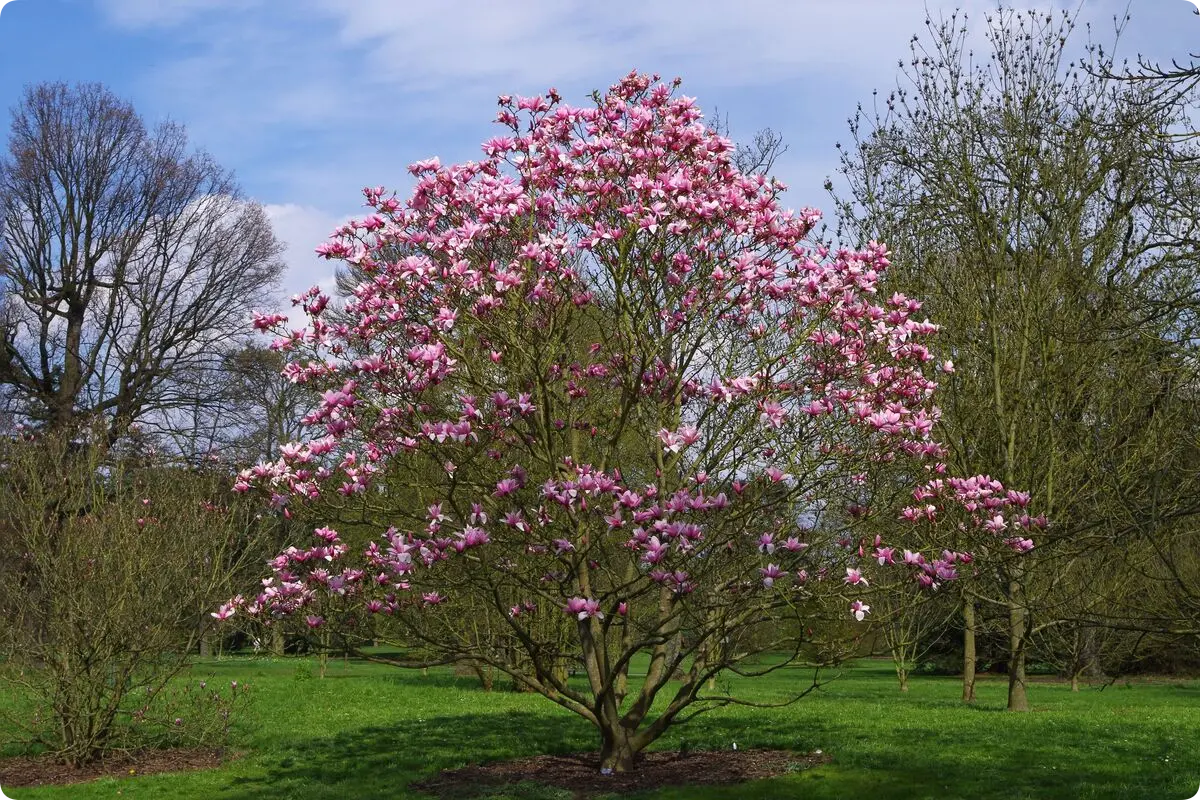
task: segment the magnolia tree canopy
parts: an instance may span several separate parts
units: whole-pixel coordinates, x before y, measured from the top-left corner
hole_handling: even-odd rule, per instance
[[[926,343],[938,327],[919,317],[919,302],[876,292],[888,262],[885,246],[832,252],[808,240],[818,212],[783,210],[778,181],[737,171],[731,142],[705,126],[695,102],[656,78],[631,73],[585,109],[565,105],[553,89],[545,97],[499,98],[502,135],[483,143],[483,160],[449,167],[433,159],[411,165],[418,183],[406,203],[380,188],[365,191],[370,214],[339,229],[319,253],[348,263],[360,278],[344,308],[335,311],[315,288],[296,300],[310,318],[305,329],[288,331],[282,315],[259,316],[256,327],[277,332],[291,380],[325,388],[321,404],[305,421],[313,435],[241,475],[237,487],[268,486],[278,507],[330,491],[371,495],[382,482],[407,484],[421,508],[397,509],[394,524],[360,552],[329,527],[318,528],[310,546],[283,551],[256,599],[237,598],[214,616],[292,617],[363,640],[397,635],[451,659],[489,665],[591,721],[601,733],[603,769],[630,769],[638,752],[673,723],[736,699],[708,688],[718,671],[773,667],[811,654],[802,645],[825,630],[851,628],[867,614],[871,570],[903,570],[926,588],[951,580],[975,552],[1029,549],[1027,498],[986,477],[945,477],[942,448],[932,436],[935,361]],[[637,654],[650,658],[645,678],[629,675]],[[567,667],[583,667],[587,687],[567,680]],[[937,556],[922,554],[916,544],[953,545]],[[651,707],[672,676],[669,700]]]

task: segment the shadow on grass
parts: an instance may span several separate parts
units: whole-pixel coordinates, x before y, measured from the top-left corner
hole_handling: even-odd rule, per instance
[[[522,712],[510,712],[428,718],[363,728],[300,743],[266,765],[265,775],[235,779],[221,796],[235,800],[268,800],[293,795],[308,798],[393,798],[411,796],[402,790],[408,783],[428,777],[444,769],[538,753],[569,753],[594,749],[590,725],[570,717]]]
[[[484,699],[491,694],[508,694],[509,683],[507,678],[497,678],[494,689],[490,692],[484,690],[478,678],[471,675],[455,675],[447,673],[433,673],[426,675],[411,671],[401,670],[395,674],[380,676],[378,680],[395,685],[411,687],[420,690],[430,687],[437,687],[477,693]]]
[[[953,714],[923,713],[871,720],[840,714],[830,706],[786,714],[735,714],[710,716],[671,730],[653,749],[724,749],[736,740],[741,748],[780,748],[805,753],[821,747],[835,759],[827,766],[742,786],[681,787],[652,794],[656,800],[802,797],[813,800],[867,796],[895,800],[918,797],[1123,798],[1167,796],[1185,776],[1174,763],[1166,769],[1148,738],[1101,727],[1074,729],[1072,720],[1053,714],[986,714],[995,720],[982,724],[980,713],[1000,710],[986,705]],[[248,777],[232,778],[219,795],[230,800],[428,798],[406,787],[443,769],[543,753],[570,753],[595,750],[599,744],[589,724],[566,713],[489,710],[482,692],[477,713],[433,716],[315,737],[263,755],[261,770]],[[572,795],[531,783],[500,789],[483,788],[474,797],[556,800]]]

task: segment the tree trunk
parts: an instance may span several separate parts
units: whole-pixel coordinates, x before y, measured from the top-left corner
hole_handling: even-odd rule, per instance
[[[1010,630],[1008,711],[1029,711],[1029,705],[1026,684],[1026,662],[1025,641],[1028,625],[1027,610],[1024,606],[1023,590],[1020,581],[1023,570],[1018,566],[1009,584],[1008,598]]]
[[[1094,678],[1103,676],[1103,672],[1100,666],[1098,644],[1096,640],[1096,628],[1085,628],[1079,673],[1081,676],[1086,674]]]
[[[60,381],[53,398],[52,426],[59,431],[69,430],[75,420],[77,411],[75,405],[82,386],[83,367],[81,354],[82,336],[86,306],[79,298],[77,292],[72,292],[73,296],[68,299],[67,320],[64,352]]]
[[[916,658],[917,646],[904,643],[904,633],[893,628],[889,628],[887,632],[889,640],[889,650],[898,682],[900,692],[908,692],[908,677],[909,671]]]
[[[494,671],[492,667],[479,664],[472,664],[472,668],[480,684],[480,687],[486,692],[492,692],[494,685]]]
[[[627,730],[617,722],[607,723],[601,732],[602,738],[601,755],[601,772],[605,774],[611,773],[628,772],[633,771],[638,753],[634,745],[633,738]]]
[[[1069,667],[1070,684],[1072,692],[1078,692],[1080,683],[1079,679],[1086,667],[1086,657],[1084,653],[1084,641],[1080,630],[1076,628],[1073,633],[1072,640],[1072,656]]]
[[[963,683],[962,700],[966,703],[973,703],[976,698],[975,686],[976,680],[976,612],[974,598],[968,593],[963,594],[963,608],[964,630]]]
[[[567,665],[565,661],[559,660],[553,664],[552,671],[555,679],[560,682],[565,684],[570,677]]]

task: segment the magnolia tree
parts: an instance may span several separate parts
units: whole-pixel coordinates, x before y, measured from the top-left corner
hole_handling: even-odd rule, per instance
[[[720,671],[761,672],[808,655],[802,645],[832,607],[851,622],[865,618],[872,569],[906,570],[925,588],[953,579],[969,547],[929,557],[888,544],[884,532],[945,528],[955,541],[982,540],[1028,550],[1026,498],[985,477],[944,477],[943,449],[934,439],[934,361],[925,342],[937,329],[906,296],[877,297],[877,286],[888,262],[884,246],[832,252],[807,240],[819,214],[780,208],[781,183],[737,172],[732,143],[705,126],[695,103],[655,77],[630,74],[586,109],[565,105],[552,89],[545,97],[500,98],[501,135],[484,143],[482,161],[446,167],[434,159],[411,165],[417,186],[406,203],[378,188],[365,191],[371,214],[340,229],[318,253],[347,263],[358,278],[346,306],[335,311],[315,288],[296,300],[309,318],[305,329],[289,331],[279,314],[256,318],[258,328],[277,332],[290,379],[324,388],[323,401],[304,421],[313,434],[242,475],[236,488],[268,487],[278,507],[330,491],[372,497],[384,481],[411,474],[421,511],[404,514],[359,552],[331,527],[318,528],[310,545],[280,553],[257,598],[237,598],[214,615],[298,620],[364,641],[400,635],[447,658],[490,666],[590,721],[600,732],[602,770],[622,771],[672,724],[736,699],[708,688]],[[908,476],[907,506],[876,486],[893,486],[897,474]],[[565,667],[579,667],[587,680],[568,680]]]

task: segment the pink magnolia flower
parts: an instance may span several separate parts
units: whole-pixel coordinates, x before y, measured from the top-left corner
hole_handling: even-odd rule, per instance
[[[780,483],[791,479],[793,475],[786,473],[775,467],[770,467],[766,470],[766,474],[770,481],[774,483]]]
[[[786,412],[780,403],[773,401],[768,401],[761,404],[760,421],[772,428],[782,428],[786,417]]]
[[[1029,492],[1020,492],[1013,490],[1009,490],[1006,494],[1006,499],[1011,503],[1021,508],[1027,507],[1031,499]]]
[[[638,507],[643,499],[638,494],[629,490],[622,492],[622,493],[618,499],[620,505],[630,509]]]
[[[757,379],[751,376],[740,376],[729,381],[727,385],[728,389],[736,395],[748,394],[754,390],[757,384]]]
[[[758,569],[762,577],[762,582],[764,586],[768,588],[772,587],[775,580],[785,576],[789,573],[784,571],[777,565],[773,563],[769,563],[767,567]]]
[[[564,608],[567,613],[575,616],[580,622],[592,617],[600,619],[604,619],[604,614],[600,610],[599,602],[593,599],[587,599],[580,597],[573,597],[568,600]]]
[[[236,613],[236,609],[233,603],[226,603],[221,606],[217,612],[212,612],[211,616],[215,618],[219,621],[223,621],[228,619]]]
[[[699,441],[699,430],[691,425],[683,425],[676,431],[672,432],[665,428],[661,429],[658,433],[658,437],[668,452],[677,453]]]
[[[850,607],[852,614],[856,620],[861,622],[870,611],[870,606],[864,603],[860,600],[856,600],[851,603]]]
[[[678,429],[676,433],[680,441],[684,447],[690,446],[698,442],[700,437],[699,431],[696,427],[689,425],[683,425]]]
[[[514,479],[510,478],[505,478],[496,483],[493,495],[494,497],[501,498],[513,493],[519,488],[518,482]]]
[[[997,534],[1006,529],[1008,526],[1002,514],[997,514],[985,521],[985,528],[992,533]]]

